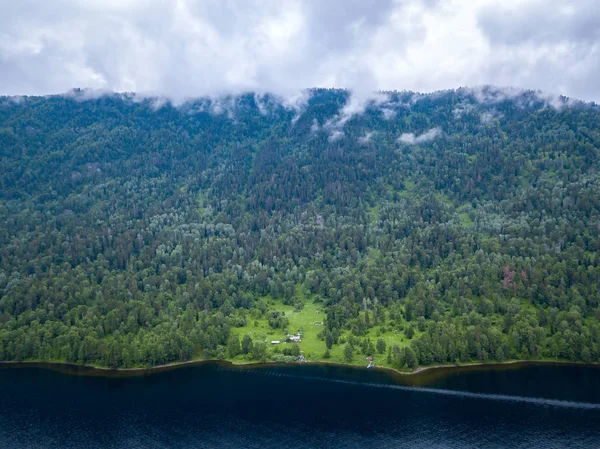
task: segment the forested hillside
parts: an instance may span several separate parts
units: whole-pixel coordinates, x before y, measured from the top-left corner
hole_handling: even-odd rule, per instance
[[[116,367],[144,366],[201,358],[245,360],[292,360],[302,349],[309,360],[326,359],[363,363],[366,356],[376,356],[376,363],[406,369],[437,363],[540,358],[587,361],[600,360],[600,110],[596,105],[542,97],[534,92],[505,93],[492,87],[421,95],[408,92],[385,93],[365,102],[345,91],[320,89],[306,92],[306,101],[290,106],[276,96],[252,94],[190,101],[174,107],[170,102],[113,94],[93,98],[81,91],[53,97],[0,98],[0,360],[56,360]],[[300,331],[305,336],[300,344],[270,345],[271,339]],[[297,326],[294,319],[309,311],[322,318]]]

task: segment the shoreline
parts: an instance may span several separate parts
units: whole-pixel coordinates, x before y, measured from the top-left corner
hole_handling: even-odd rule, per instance
[[[332,366],[358,370],[367,369],[357,365],[338,362],[318,361],[310,361],[306,363],[280,363],[272,361],[264,362],[248,362],[236,363],[228,360],[206,359],[198,359],[182,362],[176,362],[148,367],[124,368],[109,368],[100,366],[75,364],[66,362],[30,361],[0,361],[0,369],[21,368],[38,368],[51,370],[71,375],[94,376],[115,378],[145,376],[194,366],[211,365],[223,365],[230,369],[237,369],[241,370],[282,366],[302,366],[306,365],[315,366]],[[417,385],[439,377],[463,371],[475,371],[509,369],[518,369],[528,366],[556,365],[571,366],[583,366],[600,368],[600,362],[592,362],[588,363],[557,360],[511,360],[500,362],[479,362],[459,364],[420,366],[410,372],[384,366],[375,366],[374,370],[388,373],[398,380]]]

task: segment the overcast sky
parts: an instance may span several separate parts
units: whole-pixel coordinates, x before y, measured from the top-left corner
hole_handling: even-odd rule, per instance
[[[311,87],[345,87],[364,91],[402,89],[426,92],[443,89],[489,84],[534,89],[600,102],[600,8],[596,0],[378,0],[81,0],[0,0],[0,95],[61,93],[76,87],[138,92],[181,97],[245,90],[281,92]]]

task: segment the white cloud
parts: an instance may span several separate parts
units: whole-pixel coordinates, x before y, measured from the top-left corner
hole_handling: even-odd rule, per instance
[[[316,119],[313,119],[313,122],[310,129],[311,133],[317,133],[320,129],[320,127]]]
[[[396,116],[396,112],[392,109],[383,107],[379,110],[381,110],[383,117],[386,120],[390,120]]]
[[[482,124],[486,124],[490,122],[496,117],[502,117],[502,114],[497,113],[494,111],[489,111],[481,114],[480,115],[480,121]]]
[[[371,140],[374,134],[373,132],[368,132],[363,136],[358,138],[358,142],[360,145],[364,145],[368,144]]]
[[[571,107],[583,103],[581,100],[569,98],[564,96],[538,90],[532,90],[510,87],[510,88],[486,85],[459,89],[460,92],[472,95],[477,102],[486,106],[493,106],[504,101],[513,101],[518,107],[530,107],[541,102],[543,107],[547,107],[559,110],[565,107]],[[472,108],[472,105],[461,105],[454,110],[457,111],[461,108]]]
[[[370,106],[376,107],[384,103],[388,100],[388,95],[380,92],[356,91],[349,91],[347,100],[345,104],[341,109],[340,112],[330,119],[323,126],[328,129],[341,129],[353,116],[360,115]]]
[[[313,87],[348,87],[354,94],[338,118],[338,128],[367,105],[372,91],[406,89],[427,92],[464,86],[496,85],[549,92],[548,106],[560,107],[556,93],[599,102],[600,88],[596,75],[600,70],[600,11],[595,0],[572,0],[568,5],[558,0],[456,0],[449,2],[434,0],[379,0],[376,5],[362,0],[244,0],[237,2],[210,0],[53,0],[0,0],[0,93],[10,95],[61,93],[76,87],[121,91],[131,91],[168,97],[179,103],[192,96],[234,94],[247,91],[272,92],[287,100],[291,109],[301,108],[302,89]],[[393,115],[391,107],[383,110],[385,117]]]
[[[287,109],[293,110],[299,113],[306,108],[311,95],[309,90],[305,89],[299,91],[293,90],[285,93],[280,92],[278,98],[281,104]]]
[[[334,130],[330,135],[328,138],[328,141],[331,142],[335,142],[343,138],[345,134],[341,131],[337,130]]]
[[[413,133],[404,133],[398,138],[398,142],[410,145],[418,144],[427,142],[433,140],[443,133],[440,128],[433,128],[420,135],[416,135]]]
[[[455,119],[460,119],[466,114],[470,113],[474,108],[474,106],[470,104],[466,103],[467,104],[460,104],[456,107],[454,108],[452,112]]]

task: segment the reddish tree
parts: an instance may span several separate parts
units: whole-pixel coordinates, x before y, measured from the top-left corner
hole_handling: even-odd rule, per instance
[[[512,271],[509,265],[505,265],[504,270],[504,275],[503,286],[504,288],[508,288],[512,286],[514,282],[515,272],[516,271]]]

